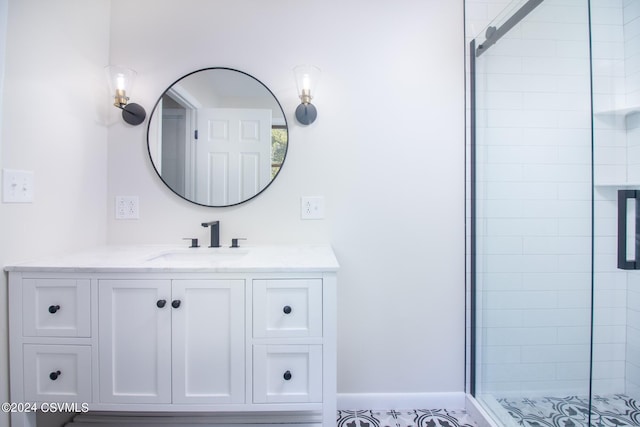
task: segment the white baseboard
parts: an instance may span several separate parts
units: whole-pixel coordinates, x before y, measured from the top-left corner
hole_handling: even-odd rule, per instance
[[[337,409],[342,410],[385,409],[464,409],[466,405],[466,396],[464,392],[448,392],[444,393],[339,393],[337,396]]]

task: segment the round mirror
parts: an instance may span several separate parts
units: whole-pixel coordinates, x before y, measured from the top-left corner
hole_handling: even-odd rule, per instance
[[[288,130],[285,116],[280,104],[273,94],[263,83],[246,73],[233,69],[216,67],[199,70],[186,75],[175,82],[161,95],[150,116],[147,135],[149,155],[159,177],[176,194],[187,200],[200,205],[218,207],[237,205],[253,198],[266,189],[279,173],[286,156],[288,144]]]

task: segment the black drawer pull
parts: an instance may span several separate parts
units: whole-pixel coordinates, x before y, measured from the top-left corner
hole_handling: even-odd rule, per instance
[[[165,307],[166,303],[166,300],[158,300],[156,303],[157,307],[160,308],[161,308]]]
[[[177,308],[176,309],[180,307],[181,303],[181,301],[179,300],[173,300],[171,304],[173,308]]]
[[[286,305],[285,307],[284,305],[283,312],[286,314],[290,314],[292,312],[292,308],[288,305]]]
[[[57,370],[59,371],[51,372],[49,376],[50,380],[55,381],[61,375],[61,371]]]
[[[60,305],[52,305],[48,307],[48,309],[49,313],[54,314],[61,309]]]
[[[291,372],[288,369],[284,374],[283,376],[284,380],[288,381],[291,380],[292,376]]]

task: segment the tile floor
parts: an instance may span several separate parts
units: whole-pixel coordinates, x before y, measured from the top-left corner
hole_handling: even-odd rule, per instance
[[[584,397],[571,396],[567,397],[513,398],[497,398],[499,403],[520,426],[529,427],[588,427],[589,419],[589,399]],[[595,396],[592,401],[591,425],[595,427],[607,427],[640,426],[640,401],[621,394],[606,396]]]
[[[457,411],[440,409],[432,410],[419,410],[342,410],[338,411],[337,427],[474,427],[477,425],[466,412],[462,410]]]
[[[337,427],[477,427],[476,424],[464,410],[455,411],[451,410],[438,409],[436,410],[340,410],[337,414]],[[234,427],[232,422],[213,421],[211,416],[192,417],[179,415],[168,417],[152,415],[143,416],[129,414],[95,413],[79,414],[64,427],[118,427],[122,426],[131,427],[135,426],[144,427],[174,426],[187,427],[206,427],[219,426]],[[297,422],[293,419],[288,419],[280,424],[293,426]],[[272,427],[276,424],[267,423],[266,426]],[[250,424],[239,424],[235,426],[246,426]],[[268,421],[261,420],[256,422],[263,423]],[[318,425],[306,423],[305,425]]]

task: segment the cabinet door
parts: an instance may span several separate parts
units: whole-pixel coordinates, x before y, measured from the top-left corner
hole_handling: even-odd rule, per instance
[[[99,329],[100,361],[99,365],[100,401],[106,403],[169,403],[171,398],[171,284],[169,280],[100,280],[99,285]]]
[[[175,280],[173,284],[173,302],[179,301],[180,305],[172,310],[173,372],[173,403],[244,403],[245,364],[244,304],[245,280]]]

